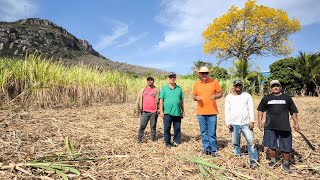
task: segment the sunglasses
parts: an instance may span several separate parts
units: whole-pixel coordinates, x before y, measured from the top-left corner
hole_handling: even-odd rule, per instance
[[[175,76],[169,76],[169,79],[175,79],[177,77]]]
[[[271,88],[276,87],[280,87],[280,85],[278,84],[274,84],[276,85],[272,85]]]
[[[200,72],[200,74],[207,75],[210,73],[208,72]]]
[[[238,84],[234,85],[234,87],[241,87],[243,85],[241,84]]]

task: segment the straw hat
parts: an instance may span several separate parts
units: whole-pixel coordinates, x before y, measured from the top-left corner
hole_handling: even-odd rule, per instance
[[[197,71],[196,72],[196,73],[198,76],[200,72],[205,72],[210,73],[210,72],[208,68],[209,67],[202,67]]]

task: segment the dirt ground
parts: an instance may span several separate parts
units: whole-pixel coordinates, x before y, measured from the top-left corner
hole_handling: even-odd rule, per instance
[[[263,133],[256,127],[254,128],[255,138],[259,149],[260,167],[254,170],[248,168],[248,156],[245,152],[240,158],[232,155],[231,136],[224,122],[224,99],[217,100],[220,112],[217,129],[218,149],[218,157],[213,158],[207,155],[202,154],[200,133],[195,111],[196,103],[190,99],[186,99],[186,116],[182,121],[182,143],[177,147],[165,148],[163,140],[163,124],[162,119],[158,118],[157,129],[157,141],[152,143],[149,139],[149,124],[142,144],[136,144],[136,137],[140,119],[133,117],[133,103],[105,105],[96,105],[88,107],[82,107],[63,109],[33,110],[24,111],[0,110],[0,175],[1,179],[58,179],[57,175],[41,170],[28,167],[22,167],[31,175],[15,169],[1,169],[1,166],[6,166],[10,163],[23,163],[31,161],[40,161],[56,154],[65,153],[65,137],[69,135],[76,152],[87,152],[82,158],[96,158],[92,161],[74,162],[81,173],[80,179],[202,179],[197,164],[186,161],[196,156],[228,170],[211,170],[215,173],[223,174],[231,179],[239,179],[228,172],[233,171],[241,174],[250,179],[320,179],[320,141],[319,137],[320,129],[319,123],[320,107],[320,98],[312,97],[303,98],[299,97],[294,99],[299,111],[299,119],[301,130],[316,148],[313,152],[297,132],[293,132],[293,147],[295,151],[295,163],[291,167],[293,174],[287,174],[278,167],[271,169],[267,168],[266,149],[261,146],[262,137]],[[254,97],[255,108],[262,97]],[[247,145],[242,137],[242,146]],[[70,177],[76,179],[77,175]]]

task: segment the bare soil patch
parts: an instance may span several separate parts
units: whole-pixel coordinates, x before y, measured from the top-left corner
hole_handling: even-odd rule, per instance
[[[303,98],[299,97],[294,99],[299,111],[299,119],[301,130],[314,145],[316,150],[312,151],[297,132],[293,132],[293,147],[295,151],[295,162],[292,166],[293,174],[287,174],[278,167],[274,169],[267,168],[266,149],[260,146],[263,133],[256,127],[254,128],[255,136],[259,150],[260,167],[255,170],[249,169],[247,153],[240,157],[235,157],[232,153],[231,138],[229,131],[224,123],[224,99],[217,100],[220,112],[218,119],[217,134],[219,151],[219,157],[214,158],[202,154],[200,133],[195,111],[196,103],[187,98],[186,103],[186,115],[182,123],[182,144],[177,147],[165,148],[163,141],[163,128],[162,119],[158,118],[157,129],[157,141],[152,143],[149,139],[149,124],[142,144],[136,144],[136,138],[139,125],[139,119],[133,116],[133,103],[105,105],[96,105],[88,107],[80,107],[76,108],[21,111],[17,112],[6,110],[0,111],[0,167],[12,163],[23,163],[29,161],[40,160],[46,157],[65,152],[65,137],[69,135],[74,144],[76,152],[90,152],[82,158],[105,158],[101,160],[74,163],[81,172],[80,179],[202,179],[197,165],[183,160],[197,156],[221,167],[232,170],[254,179],[320,179],[320,141],[319,137],[320,129],[319,123],[320,109],[319,98],[312,97]],[[49,177],[55,179],[59,176],[27,167],[26,170],[32,173],[32,176],[17,170],[0,169],[0,177],[7,179],[31,179],[40,178],[45,179]],[[254,97],[255,108],[262,97]],[[242,146],[247,145],[242,137]],[[238,177],[229,177],[233,180]],[[216,172],[222,174],[224,172]]]

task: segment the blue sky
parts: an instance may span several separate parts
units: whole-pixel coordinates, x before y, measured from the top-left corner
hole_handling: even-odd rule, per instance
[[[26,17],[34,17],[47,19],[66,29],[77,37],[88,41],[99,53],[112,60],[115,61],[161,69],[167,71],[172,71],[182,74],[187,74],[192,72],[191,68],[194,61],[200,60],[212,62],[214,64],[218,62],[214,55],[204,55],[202,49],[202,33],[207,26],[215,18],[220,16],[226,12],[231,5],[235,5],[239,7],[244,7],[245,0],[89,0],[91,1],[72,0],[0,0],[0,21],[13,21],[25,18],[25,10],[24,6],[26,6]],[[296,56],[299,50],[309,52],[314,52],[319,51],[320,39],[320,0],[258,0],[258,4],[264,5],[278,9],[282,9],[286,11],[290,17],[295,17],[302,23],[302,30],[290,37],[295,49],[290,56]],[[263,71],[269,71],[269,65],[275,61],[284,57],[275,57],[271,55],[267,57],[256,57],[252,58],[253,66],[258,67]],[[232,60],[220,64],[223,68],[228,68],[232,65]]]

